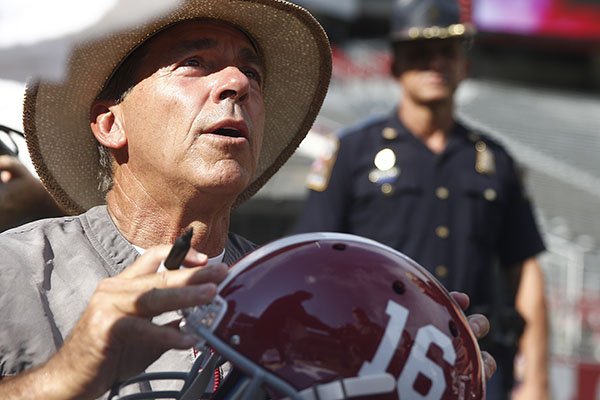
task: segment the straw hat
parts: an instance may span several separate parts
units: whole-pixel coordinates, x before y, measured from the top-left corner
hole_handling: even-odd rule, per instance
[[[303,8],[283,0],[183,0],[177,8],[159,19],[100,39],[87,41],[75,48],[69,62],[66,80],[60,82],[40,81],[29,84],[26,92],[24,110],[24,125],[28,147],[37,172],[45,186],[59,204],[69,213],[78,213],[106,202],[102,193],[98,188],[99,158],[96,141],[90,129],[90,106],[120,62],[134,49],[158,31],[179,21],[197,18],[211,18],[230,22],[243,30],[253,39],[264,59],[266,72],[264,87],[266,119],[263,146],[254,178],[248,188],[237,197],[236,204],[245,201],[258,191],[293,153],[312,125],[325,97],[331,74],[331,57],[329,43],[325,33],[316,20]]]

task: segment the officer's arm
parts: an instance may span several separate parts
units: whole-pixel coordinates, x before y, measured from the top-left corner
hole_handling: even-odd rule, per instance
[[[316,160],[307,178],[308,196],[304,204],[302,212],[295,225],[294,232],[299,233],[320,231],[339,232],[347,232],[348,228],[346,223],[348,214],[348,203],[351,196],[351,185],[352,175],[351,168],[352,164],[347,162],[347,157],[352,156],[351,151],[339,143],[336,138],[331,140],[329,152],[325,156]]]
[[[523,371],[523,383],[520,387],[514,399],[519,400],[537,399],[544,400],[549,399],[548,378],[548,319],[544,288],[544,279],[542,271],[537,259],[533,257],[523,261],[516,299],[516,307],[527,323],[520,341],[519,348],[524,360]]]

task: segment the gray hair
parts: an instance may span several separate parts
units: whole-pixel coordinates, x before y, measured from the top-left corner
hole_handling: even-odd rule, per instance
[[[137,70],[141,60],[146,54],[146,47],[142,45],[129,54],[116,68],[101,91],[96,98],[96,101],[111,101],[115,104],[120,104],[139,81]],[[98,188],[105,196],[113,186],[113,170],[114,158],[110,149],[98,142],[97,146],[99,159]]]

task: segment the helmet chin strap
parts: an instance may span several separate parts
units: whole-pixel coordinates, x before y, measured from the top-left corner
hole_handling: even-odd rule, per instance
[[[264,399],[264,392],[262,387],[268,387],[272,389],[283,397],[288,397],[294,400],[303,400],[295,388],[280,378],[261,367],[241,354],[214,334],[210,329],[202,325],[194,326],[194,333],[197,335],[226,360],[231,362],[233,366],[245,374],[248,381],[247,387],[244,387],[243,393],[239,400],[251,400],[258,398]]]
[[[212,353],[209,348],[204,348],[202,355],[198,358],[204,358],[206,355],[208,358],[204,364],[201,360],[201,366],[197,368],[198,363],[195,362],[192,368],[192,371],[200,369],[199,374],[189,374],[194,379],[189,382],[187,380],[186,382],[181,390],[182,393],[178,400],[196,400],[206,393],[209,386],[214,375],[214,371],[219,365],[221,358],[217,353]]]

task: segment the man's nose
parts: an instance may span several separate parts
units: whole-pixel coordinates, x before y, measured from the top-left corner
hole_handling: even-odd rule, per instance
[[[439,52],[436,52],[430,57],[429,62],[430,67],[437,68],[441,67],[445,64],[447,60],[445,56]]]
[[[214,100],[216,102],[220,102],[229,99],[239,102],[243,102],[248,98],[250,85],[250,80],[239,68],[232,66],[228,66],[217,73],[218,75],[218,81],[213,92]]]

